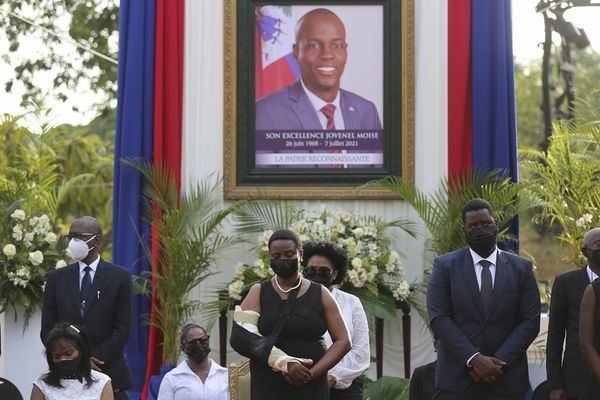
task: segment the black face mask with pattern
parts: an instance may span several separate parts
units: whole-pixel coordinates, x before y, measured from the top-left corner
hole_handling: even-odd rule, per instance
[[[62,377],[69,376],[77,375],[79,372],[82,360],[81,357],[78,357],[73,359],[67,360],[63,360],[56,362],[54,368],[58,373],[58,375]]]
[[[273,257],[270,261],[271,268],[275,274],[284,279],[292,277],[294,273],[298,271],[298,258],[284,259],[281,258],[277,259],[273,259]]]

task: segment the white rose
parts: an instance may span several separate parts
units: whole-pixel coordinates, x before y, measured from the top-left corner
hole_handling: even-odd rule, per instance
[[[24,211],[19,209],[17,209],[11,214],[11,218],[19,220],[25,220],[25,218],[26,216]]]
[[[241,262],[240,262],[234,266],[235,270],[236,276],[240,277],[243,276],[244,272],[244,264]]]
[[[16,248],[13,244],[9,244],[5,246],[4,245],[3,252],[9,259],[13,257],[16,253]]]
[[[15,240],[19,241],[23,238],[23,234],[21,225],[19,224],[18,224],[13,227],[13,235],[12,235]]]
[[[52,232],[51,232],[47,234],[44,240],[48,243],[51,244],[55,243],[58,240],[58,236]]]
[[[229,296],[237,300],[241,299],[241,291],[243,287],[243,281],[239,280],[237,280],[229,284],[228,289]]]
[[[65,261],[61,259],[62,260],[58,260],[55,266],[55,269],[57,269],[65,267],[67,265],[66,261]]]
[[[399,299],[405,299],[409,296],[410,292],[410,286],[407,281],[402,281],[399,285],[396,291],[397,294]]]
[[[40,265],[43,261],[44,257],[42,252],[38,250],[39,251],[31,252],[29,254],[29,259],[31,263],[35,266]]]
[[[24,235],[24,241],[29,243],[33,242],[34,238],[34,234],[33,232],[29,232]]]
[[[352,258],[351,264],[353,267],[357,269],[362,268],[362,260],[360,258],[356,257],[353,260]]]

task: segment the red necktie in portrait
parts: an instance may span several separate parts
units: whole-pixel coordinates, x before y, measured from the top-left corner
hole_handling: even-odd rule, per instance
[[[326,130],[336,130],[334,118],[334,114],[337,107],[333,104],[328,104],[323,107],[320,110],[325,116],[327,120],[326,126]],[[334,168],[343,168],[343,164],[332,164],[331,167]],[[331,150],[330,153],[339,153],[339,150]]]

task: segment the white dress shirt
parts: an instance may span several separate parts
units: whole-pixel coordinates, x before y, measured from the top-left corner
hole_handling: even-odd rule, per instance
[[[499,251],[497,247],[494,250],[487,258],[483,258],[475,252],[469,247],[470,252],[473,260],[474,268],[476,276],[479,289],[481,290],[481,275],[483,267],[479,262],[483,260],[487,260],[491,263],[489,267],[492,279],[492,288],[494,287],[495,279],[496,265],[497,255]]]
[[[186,359],[175,368],[166,374],[161,383],[157,400],[230,400],[230,395],[228,389],[228,370],[210,359],[210,369],[204,384],[201,380],[189,367]]]
[[[494,287],[495,279],[496,266],[497,256],[500,250],[496,247],[492,253],[487,258],[483,258],[469,247],[470,252],[473,260],[473,267],[475,272],[478,286],[481,291],[481,277],[483,268],[479,261],[486,260],[491,263],[489,269],[491,274],[492,282],[492,288]],[[467,361],[467,366],[471,366],[470,365],[471,360],[480,352],[475,352]]]
[[[591,269],[588,264],[588,266],[586,266],[586,269],[590,283],[593,283],[594,280],[598,278],[598,275],[593,271]]]
[[[335,288],[332,291],[332,295],[336,300],[340,308],[342,317],[346,324],[352,343],[352,349],[343,357],[341,361],[328,372],[328,375],[333,375],[337,381],[334,387],[337,389],[346,389],[351,385],[353,380],[361,375],[370,366],[370,354],[369,333],[367,319],[362,305],[358,297]],[[332,339],[327,331],[324,336],[324,338],[329,348],[332,344]]]
[[[336,130],[344,130],[345,126],[342,111],[340,104],[340,95],[339,90],[335,99],[330,103],[326,102],[317,96],[308,89],[301,78],[300,81],[304,91],[307,95],[316,112],[320,123],[323,130],[327,130],[327,119],[325,115],[320,111],[325,105],[329,104],[333,104],[336,108],[334,114],[334,121]]]
[[[95,261],[92,262],[89,266],[91,269],[89,273],[90,273],[90,277],[92,284],[100,259],[100,258],[99,254]],[[85,274],[84,268],[88,265],[83,262],[82,261],[78,261],[79,267],[79,281],[80,287],[81,289],[81,284],[84,276]]]

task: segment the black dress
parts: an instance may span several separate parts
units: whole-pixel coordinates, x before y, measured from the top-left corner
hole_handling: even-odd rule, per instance
[[[326,350],[323,335],[327,329],[321,296],[322,286],[311,282],[310,286],[306,292],[297,298],[290,316],[275,345],[290,356],[312,359],[315,363],[322,357]],[[275,372],[267,365],[251,360],[251,400],[329,400],[329,393],[326,374],[300,387],[290,385],[279,372]],[[264,336],[268,335],[274,328],[285,303],[276,291],[270,280],[262,283],[260,295],[261,315],[258,322],[259,332]]]
[[[600,280],[596,279],[592,284],[594,291],[596,301],[595,314],[595,323],[596,339],[597,343],[600,343]],[[581,397],[582,400],[593,400],[600,399],[600,382],[592,375],[588,389]],[[600,346],[596,344],[596,351],[600,353]]]

